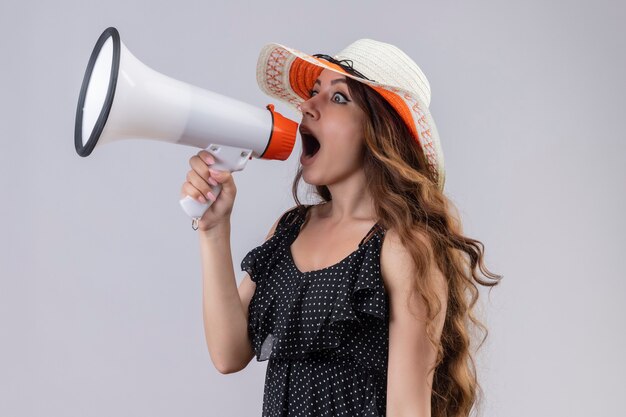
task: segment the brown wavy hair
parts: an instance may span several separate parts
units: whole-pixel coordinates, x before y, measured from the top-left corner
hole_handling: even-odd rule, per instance
[[[417,273],[414,287],[425,303],[427,314],[427,331],[430,342],[437,350],[437,361],[430,370],[434,370],[431,403],[432,417],[468,417],[474,406],[477,411],[483,397],[471,348],[478,330],[485,332],[477,348],[481,347],[489,332],[473,312],[480,293],[476,284],[492,287],[498,284],[502,276],[491,273],[484,265],[484,245],[480,241],[464,236],[457,208],[437,187],[434,175],[427,167],[425,157],[403,120],[384,98],[364,84],[346,77],[350,92],[355,102],[367,114],[364,130],[364,171],[368,190],[373,197],[379,224],[386,229],[393,228],[413,258]],[[434,319],[443,306],[427,276],[432,257],[424,243],[417,236],[416,231],[426,233],[431,243],[435,261],[446,278],[448,290],[448,299],[445,322],[440,339],[434,337]],[[303,169],[299,164],[292,186],[292,195],[297,205],[301,206],[298,191]],[[327,203],[332,197],[327,186],[311,186],[314,195]],[[478,276],[478,270],[488,279]]]

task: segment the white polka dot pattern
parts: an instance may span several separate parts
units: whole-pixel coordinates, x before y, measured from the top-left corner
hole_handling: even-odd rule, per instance
[[[310,206],[296,206],[281,218],[273,236],[261,245],[251,250],[241,262],[241,268],[248,273],[256,284],[256,290],[250,302],[248,333],[258,361],[268,360],[262,417],[339,416],[385,416],[388,349],[388,299],[380,274],[380,250],[385,230],[378,224],[374,225],[355,251],[334,265],[318,270],[302,272],[296,266],[289,248],[296,238]]]

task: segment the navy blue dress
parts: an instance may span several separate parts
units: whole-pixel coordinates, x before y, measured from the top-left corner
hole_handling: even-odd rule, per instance
[[[310,205],[292,208],[282,216],[272,237],[248,253],[241,262],[241,269],[247,272],[256,284],[256,289],[249,305],[248,333],[258,362],[269,360],[266,372],[262,417],[335,417],[386,416],[386,388],[389,334],[389,302],[380,273],[380,252],[385,230],[376,223],[361,242],[356,250],[334,265],[318,270],[301,272],[296,266],[289,248],[299,233]]]

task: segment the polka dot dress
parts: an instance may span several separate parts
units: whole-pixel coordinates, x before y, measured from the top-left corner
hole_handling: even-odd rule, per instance
[[[258,362],[268,360],[263,402],[262,417],[385,416],[388,349],[388,299],[380,274],[380,250],[385,231],[379,224],[374,225],[354,252],[334,265],[318,270],[302,272],[296,266],[289,248],[299,233],[309,206],[298,206],[283,215],[272,237],[248,253],[241,262],[241,269],[249,273],[257,288],[249,304],[248,333]]]

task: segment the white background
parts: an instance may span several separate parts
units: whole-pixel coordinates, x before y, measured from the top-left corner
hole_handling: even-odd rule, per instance
[[[626,232],[625,81],[625,9],[616,1],[464,1],[414,2],[320,1],[314,2],[120,1],[3,1],[0,5],[0,336],[0,416],[260,416],[266,362],[253,362],[242,372],[223,376],[213,367],[205,345],[202,322],[200,257],[197,236],[177,202],[190,158],[198,149],[151,141],[129,141],[98,147],[88,159],[75,154],[73,139],[76,104],[85,67],[98,36],[108,25],[117,27],[126,46],[141,61],[163,74],[261,107],[274,102],[278,111],[299,121],[299,116],[285,105],[262,94],[255,83],[256,54],[266,42],[279,42],[309,53],[334,54],[356,39],[370,38],[395,44],[409,54],[428,76],[432,89],[431,110],[441,135],[447,170],[446,193],[461,210],[466,234],[485,243],[487,268],[504,276],[501,286],[482,292],[481,317],[490,330],[487,341],[477,354],[480,381],[485,393],[482,415],[492,417],[551,416],[622,416],[626,369],[624,239]],[[299,142],[287,162],[254,160],[234,176],[239,190],[232,218],[232,253],[238,281],[243,275],[238,265],[247,251],[259,244],[278,215],[292,204],[290,186],[301,150]]]

